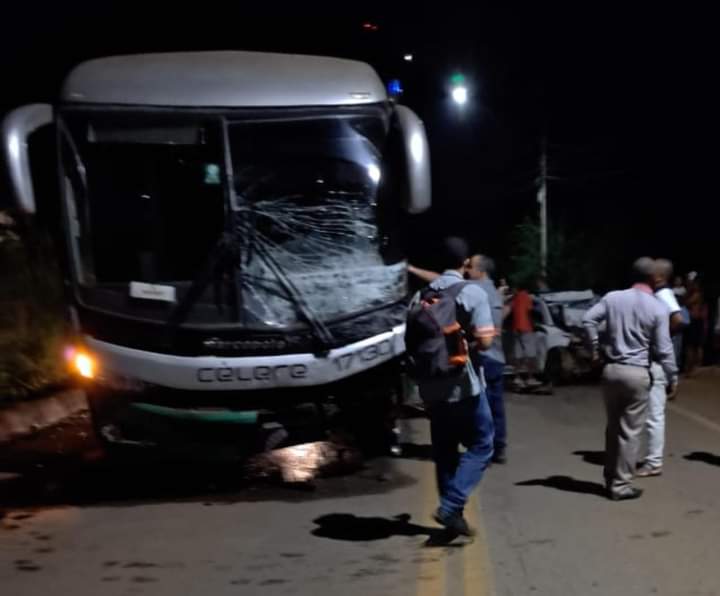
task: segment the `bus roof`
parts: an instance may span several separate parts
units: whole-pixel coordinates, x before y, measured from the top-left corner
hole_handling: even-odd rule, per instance
[[[257,107],[355,105],[383,102],[387,99],[384,85],[372,67],[362,62],[329,57],[236,51],[210,52],[156,53],[99,58],[80,64],[66,77],[61,96],[63,101],[77,103],[182,107]]]

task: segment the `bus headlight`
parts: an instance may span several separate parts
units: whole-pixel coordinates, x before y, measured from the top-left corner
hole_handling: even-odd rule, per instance
[[[67,347],[65,356],[72,373],[84,380],[93,381],[94,385],[115,391],[127,393],[137,393],[145,391],[146,385],[143,381],[117,373],[101,365],[98,358],[82,347]]]
[[[95,378],[97,373],[97,364],[95,359],[89,354],[81,350],[76,350],[71,358],[71,365],[74,372],[83,378],[91,380]]]

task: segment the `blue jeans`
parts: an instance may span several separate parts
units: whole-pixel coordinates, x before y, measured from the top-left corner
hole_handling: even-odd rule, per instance
[[[437,403],[428,412],[431,424],[431,433],[440,502],[440,510],[443,515],[450,515],[462,512],[473,489],[479,484],[493,454],[493,422],[487,399],[484,392],[477,396],[466,398],[454,403]],[[460,455],[458,449],[461,444],[465,447],[466,451]]]
[[[503,363],[483,355],[480,356],[486,383],[486,389],[487,397],[493,420],[495,433],[494,437],[494,447],[496,452],[500,452],[505,450],[507,442],[507,431],[504,398],[504,380],[503,373],[505,366]]]

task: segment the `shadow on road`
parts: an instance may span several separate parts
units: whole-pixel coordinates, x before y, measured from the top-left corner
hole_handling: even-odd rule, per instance
[[[691,461],[698,461],[712,465],[720,467],[720,456],[706,452],[693,452],[683,457],[685,459]]]
[[[344,495],[381,494],[414,484],[417,480],[397,470],[391,458],[368,459],[364,464],[335,468],[331,476],[317,476],[305,482],[285,482],[277,469],[266,467],[249,469],[241,464],[219,464],[130,460],[117,463],[102,457],[93,462],[66,461],[34,466],[0,466],[0,508],[15,509],[52,507],[61,505],[127,507],[164,502],[199,502],[207,506],[262,501],[296,502],[337,498]]]
[[[552,476],[542,479],[536,479],[515,483],[516,486],[542,486],[568,492],[572,492],[600,496],[605,496],[605,490],[602,484],[586,481],[579,480],[566,476]]]
[[[579,450],[573,452],[573,455],[581,456],[584,462],[593,465],[603,466],[605,462],[605,451],[597,451]]]
[[[314,536],[351,542],[383,540],[396,536],[427,536],[426,546],[447,546],[458,536],[440,528],[433,528],[410,523],[411,516],[407,514],[401,514],[391,518],[369,517],[360,517],[352,514],[340,513],[323,515],[313,521],[318,527],[311,532]]]

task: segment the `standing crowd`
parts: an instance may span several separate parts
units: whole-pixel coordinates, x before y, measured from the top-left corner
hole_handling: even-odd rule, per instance
[[[697,272],[691,271],[684,280],[681,276],[675,277],[673,284],[672,291],[676,298],[681,312],[682,324],[673,337],[679,368],[688,376],[693,376],[698,367],[702,365],[705,359],[705,347],[710,337],[712,337],[716,353],[720,353],[720,298],[718,298],[714,325],[711,324],[711,308],[699,279]]]
[[[493,279],[494,263],[486,254],[471,254],[464,239],[448,237],[442,247],[442,274],[409,265],[409,272],[429,284],[414,297],[408,315],[406,346],[413,376],[429,418],[440,503],[434,519],[454,534],[473,535],[464,517],[464,506],[490,464],[507,462],[507,427],[503,394],[505,362],[501,334],[505,319],[511,317],[515,357],[522,386],[538,383],[532,317],[532,296],[521,286],[509,301],[509,288],[503,279],[497,287]],[[602,384],[607,416],[604,474],[607,498],[616,501],[639,498],[643,491],[633,485],[633,478],[662,475],[666,401],[676,396],[681,367],[691,376],[702,359],[702,345],[709,330],[707,308],[696,276],[690,275],[686,286],[680,278],[673,279],[673,266],[669,260],[644,257],[633,263],[633,284],[627,289],[608,293],[585,314],[583,322],[595,366],[602,367]],[[640,445],[644,439],[647,444],[647,457],[638,465]],[[720,315],[715,329],[720,338]]]

